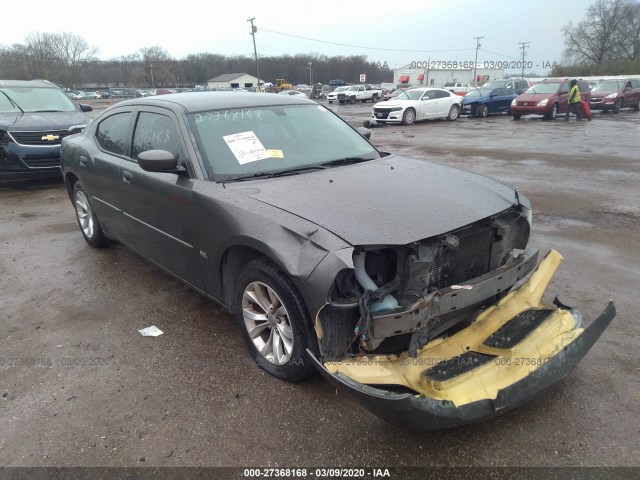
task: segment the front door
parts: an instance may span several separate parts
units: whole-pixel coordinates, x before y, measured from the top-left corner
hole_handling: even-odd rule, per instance
[[[126,218],[129,231],[128,235],[130,246],[144,256],[196,287],[203,290],[202,279],[198,264],[198,251],[195,247],[192,190],[194,181],[188,173],[189,161],[185,156],[186,150],[177,120],[169,110],[149,107],[138,113],[134,131],[130,158],[123,161],[121,168],[123,211]],[[165,150],[173,153],[182,165],[187,167],[183,173],[147,172],[138,165],[137,156],[146,150]]]

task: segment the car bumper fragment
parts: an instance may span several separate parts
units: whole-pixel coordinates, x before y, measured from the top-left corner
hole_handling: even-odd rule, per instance
[[[308,351],[316,367],[331,384],[347,393],[380,418],[410,430],[423,431],[444,429],[485,420],[506,412],[530,400],[565,377],[586,354],[615,316],[615,306],[611,301],[600,316],[586,329],[575,326],[574,319],[569,310],[541,304],[540,299],[562,258],[556,251],[548,254],[528,281],[481,314],[473,324],[448,338],[434,340],[419,350],[417,358],[410,358],[406,354],[367,356],[324,364]],[[519,337],[497,341],[508,330]],[[521,321],[530,322],[518,330],[514,324]],[[398,393],[398,387],[402,387],[416,393]]]

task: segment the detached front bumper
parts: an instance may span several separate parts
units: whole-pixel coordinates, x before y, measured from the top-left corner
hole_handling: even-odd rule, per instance
[[[443,429],[485,420],[510,410],[528,401],[565,377],[586,354],[615,316],[615,308],[611,301],[604,311],[586,330],[576,326],[576,319],[568,310],[541,304],[541,297],[563,257],[552,250],[539,265],[529,280],[516,290],[511,292],[496,305],[483,312],[473,324],[448,338],[433,340],[422,348],[414,358],[405,353],[398,355],[381,355],[352,358],[323,364],[308,351],[317,368],[332,385],[345,391],[376,415],[392,423],[408,429],[422,431]],[[416,393],[397,393],[399,387]]]

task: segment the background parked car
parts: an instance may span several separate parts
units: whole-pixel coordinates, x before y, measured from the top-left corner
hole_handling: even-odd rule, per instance
[[[490,114],[503,113],[509,113],[510,109],[511,103],[518,95],[512,88],[483,88],[471,89],[464,97],[461,115],[474,115],[480,117],[485,117]]]
[[[442,87],[445,89],[449,91],[458,95],[464,95],[468,91],[470,87],[467,83],[459,82],[448,82]]]
[[[496,88],[506,88],[514,90],[517,94],[521,94],[525,92],[532,84],[531,82],[523,78],[516,78],[514,79],[510,79],[498,80],[487,82],[481,86],[483,88],[487,88],[491,89]]]
[[[279,95],[296,96],[305,97],[303,98],[308,98],[306,94],[305,93],[294,90],[283,90],[279,92]]]
[[[389,91],[383,95],[383,99],[384,101],[389,100],[395,98],[402,93],[406,89],[396,89],[392,91]]]
[[[411,124],[416,121],[429,119],[444,118],[448,120],[456,120],[462,108],[463,97],[443,89],[437,88],[416,88],[406,90],[392,100],[380,102],[374,105],[372,117],[377,123],[396,123]]]
[[[331,92],[327,94],[327,100],[329,103],[333,103],[333,101],[337,101],[338,99],[338,95],[340,92],[344,92],[348,87],[349,86],[340,86]]]
[[[60,88],[50,82],[42,80],[23,81],[13,80],[0,80],[0,183],[12,181],[21,181],[39,178],[60,178],[60,146],[63,138],[82,131],[85,125],[91,120],[84,112],[93,110],[89,105],[76,106]]]
[[[568,78],[563,80],[545,80],[533,85],[523,93],[512,101],[510,111],[516,121],[523,115],[542,115],[546,118],[552,120],[556,118],[557,114],[566,112],[569,94],[570,82]],[[582,100],[588,101],[590,97],[590,89],[588,83],[578,79],[578,87],[580,91]]]
[[[640,79],[615,79],[611,80],[604,80],[600,82],[591,90],[590,105],[592,110],[612,111],[617,114],[621,108],[629,107],[633,108],[637,111],[640,110]]]

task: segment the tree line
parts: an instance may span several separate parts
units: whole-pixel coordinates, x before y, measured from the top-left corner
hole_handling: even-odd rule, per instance
[[[138,88],[191,86],[206,85],[208,80],[225,73],[246,73],[257,76],[255,58],[248,56],[227,56],[208,52],[191,54],[181,59],[173,58],[164,48],[157,46],[145,47],[134,53],[107,60],[100,60],[98,56],[99,48],[88,44],[81,36],[68,32],[61,33],[35,32],[27,35],[23,44],[0,46],[0,79],[45,79],[70,88],[78,88],[89,85],[102,86],[133,86]],[[357,83],[361,74],[366,74],[367,83],[393,82],[393,71],[386,66],[369,61],[365,55],[335,56],[298,54],[294,55],[259,57],[260,78],[266,82],[274,82],[276,78],[284,78],[290,83],[296,84],[314,82],[327,83],[334,78]]]
[[[562,30],[565,46],[563,63],[555,67],[551,73],[555,76],[581,76],[638,74],[640,70],[640,0],[597,0],[587,8],[584,18],[576,24],[568,23]]]

